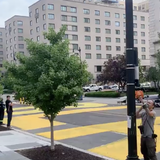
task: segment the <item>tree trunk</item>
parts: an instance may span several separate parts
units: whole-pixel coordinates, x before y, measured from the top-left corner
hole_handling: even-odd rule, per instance
[[[55,150],[54,141],[54,128],[53,124],[54,118],[52,116],[50,121],[51,129],[51,150],[54,151]]]

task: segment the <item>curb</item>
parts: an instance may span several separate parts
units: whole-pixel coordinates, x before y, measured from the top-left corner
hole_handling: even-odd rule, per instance
[[[84,153],[89,154],[93,156],[100,157],[98,158],[103,158],[105,160],[116,160],[108,157],[107,157],[96,154],[89,151],[84,150],[73,146],[69,145],[56,141],[54,141],[55,144],[59,144],[69,148],[71,148]],[[50,139],[36,135],[29,133],[25,131],[19,130],[21,129],[16,129],[13,127],[12,129],[20,133],[33,137],[41,140],[46,141],[50,143]]]

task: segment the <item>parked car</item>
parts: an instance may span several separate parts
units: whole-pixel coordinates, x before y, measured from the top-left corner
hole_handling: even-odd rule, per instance
[[[111,90],[118,91],[119,90],[119,86],[115,84],[116,85],[113,85],[109,86]]]
[[[88,86],[83,87],[84,92],[96,91],[100,91],[103,90],[103,86],[98,86],[95,84],[91,84]]]

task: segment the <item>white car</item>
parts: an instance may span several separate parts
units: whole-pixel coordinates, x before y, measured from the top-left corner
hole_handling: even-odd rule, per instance
[[[111,90],[115,90],[115,91],[119,90],[119,86],[117,85],[113,85],[109,86]]]
[[[103,90],[103,86],[98,86],[95,84],[91,84],[88,86],[83,87],[84,92],[96,91],[100,91]]]

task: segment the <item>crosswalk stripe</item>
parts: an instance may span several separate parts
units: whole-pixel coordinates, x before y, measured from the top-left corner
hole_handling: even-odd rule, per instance
[[[24,130],[31,130],[40,128],[49,127],[50,127],[50,123],[48,119],[44,119],[44,115],[42,114],[40,115],[33,115],[27,116],[13,117],[12,123],[12,127],[13,126],[20,128]],[[66,124],[67,123],[57,122],[59,121],[54,121],[54,126],[57,126]],[[7,118],[5,118],[4,122],[7,123]]]

